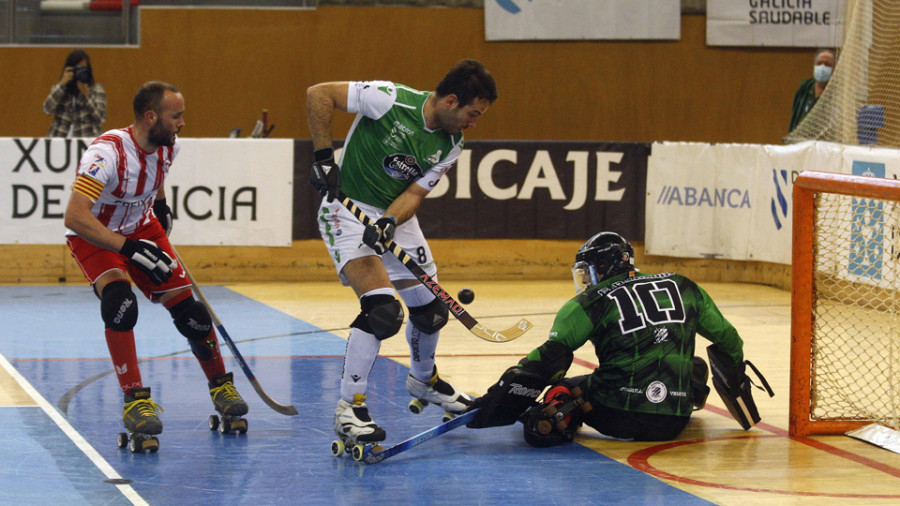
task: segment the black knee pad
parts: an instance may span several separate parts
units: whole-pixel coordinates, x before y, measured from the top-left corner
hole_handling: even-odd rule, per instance
[[[379,340],[384,340],[396,334],[402,325],[404,318],[403,308],[399,301],[392,296],[384,294],[369,295],[361,298],[361,312],[354,321],[351,326],[372,334]]]
[[[415,328],[425,333],[429,334],[437,332],[447,323],[449,312],[446,306],[440,302],[436,297],[430,303],[423,306],[411,307],[408,309],[410,314],[409,319]]]
[[[125,281],[114,281],[104,287],[101,297],[101,315],[106,327],[115,331],[123,332],[133,330],[138,318],[138,310],[137,301],[130,284]]]
[[[200,302],[190,297],[180,302],[168,310],[173,317],[173,322],[179,332],[191,342],[205,339],[210,333],[212,326],[211,316],[205,306]]]

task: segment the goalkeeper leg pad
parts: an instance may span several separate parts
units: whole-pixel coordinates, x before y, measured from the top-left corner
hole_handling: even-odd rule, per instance
[[[711,390],[707,383],[709,376],[709,368],[707,364],[702,358],[695,356],[693,359],[693,369],[691,381],[692,397],[692,405],[694,410],[700,410],[704,408],[709,394]]]

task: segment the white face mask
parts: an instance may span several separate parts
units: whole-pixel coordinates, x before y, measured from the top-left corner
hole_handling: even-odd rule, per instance
[[[829,81],[832,74],[833,69],[826,65],[818,65],[814,67],[814,78],[816,81],[824,83]]]

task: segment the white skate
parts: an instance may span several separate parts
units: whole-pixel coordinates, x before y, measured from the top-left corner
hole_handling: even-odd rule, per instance
[[[356,394],[353,404],[342,399],[338,401],[335,412],[334,430],[339,439],[332,442],[332,453],[336,458],[345,453],[351,453],[355,460],[361,460],[365,446],[374,444],[377,449],[377,442],[383,441],[386,437],[385,431],[376,425],[369,415],[364,395]]]
[[[464,393],[458,391],[451,385],[439,377],[435,366],[433,377],[426,383],[417,379],[410,374],[407,378],[406,385],[408,391],[413,398],[409,405],[409,410],[415,414],[419,414],[430,403],[436,404],[445,410],[442,421],[446,422],[454,418],[456,414],[460,414],[466,411],[472,402],[471,397]]]

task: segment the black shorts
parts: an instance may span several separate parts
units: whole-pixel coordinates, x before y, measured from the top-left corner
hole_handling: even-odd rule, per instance
[[[690,420],[690,416],[681,416],[635,412],[627,411],[593,403],[591,411],[583,414],[582,421],[604,435],[622,439],[632,439],[636,441],[669,441],[675,439],[683,430]],[[582,391],[586,392],[588,375],[570,378],[566,378],[563,382],[571,387],[580,386]]]

